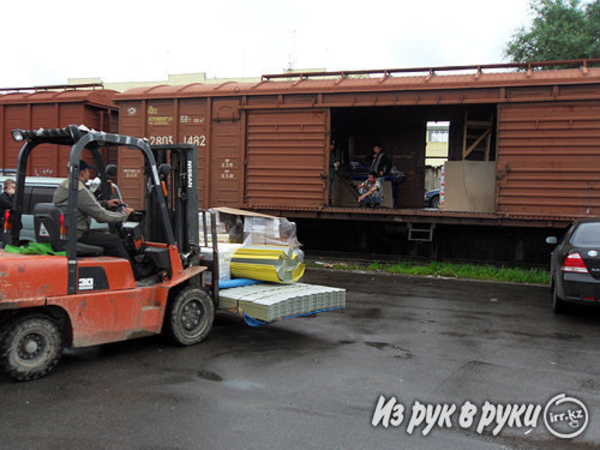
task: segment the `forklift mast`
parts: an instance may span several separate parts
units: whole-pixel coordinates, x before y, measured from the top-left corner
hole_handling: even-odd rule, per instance
[[[174,144],[172,145],[156,145],[150,147],[158,167],[158,174],[166,200],[169,219],[172,225],[175,240],[182,255],[189,255],[195,259],[191,263],[197,263],[199,240],[199,232],[198,219],[199,209],[197,176],[198,170],[198,153],[196,145],[188,144]],[[144,233],[150,240],[163,242],[165,237],[162,228],[150,226],[157,221],[162,213],[151,186],[147,186],[147,192],[145,196],[146,222]]]
[[[212,249],[212,260],[201,261],[212,274],[211,288],[214,299],[218,299],[219,285],[218,248],[217,244],[216,219],[214,212],[200,211],[198,191],[198,150],[196,144],[169,144],[150,146],[158,167],[158,174],[166,201],[167,213],[182,260],[183,266],[199,264],[201,256],[200,248],[199,221],[202,221],[203,236],[202,245]],[[164,242],[165,238],[162,228],[153,226],[159,220],[161,213],[159,204],[150,186],[147,185],[145,199],[146,217],[144,231],[146,238],[153,241]]]

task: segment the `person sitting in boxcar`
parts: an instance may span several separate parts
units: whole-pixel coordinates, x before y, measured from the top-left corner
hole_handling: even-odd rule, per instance
[[[111,199],[100,203],[85,185],[90,179],[90,170],[94,167],[81,159],[79,167],[78,203],[77,220],[77,240],[82,243],[102,247],[105,255],[128,259],[136,275],[136,268],[120,237],[114,234],[100,230],[91,230],[91,217],[100,223],[123,223],[134,210],[128,207],[123,207],[121,211],[110,211],[105,208],[113,208],[121,205],[121,201],[117,199]],[[68,207],[69,179],[65,179],[58,187],[53,196],[53,202],[66,214]]]
[[[384,198],[384,194],[382,178],[378,177],[376,172],[370,172],[367,180],[366,180],[357,187],[359,192],[358,201],[361,207],[364,206],[372,208],[378,208],[383,202]]]

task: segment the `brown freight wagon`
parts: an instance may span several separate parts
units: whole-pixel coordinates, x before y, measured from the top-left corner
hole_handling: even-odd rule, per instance
[[[563,226],[575,217],[600,215],[600,68],[590,67],[600,60],[533,63],[526,65],[500,65],[272,75],[255,84],[226,83],[219,85],[158,86],[128,90],[114,99],[119,106],[119,130],[124,134],[147,137],[151,144],[178,142],[199,144],[200,207],[224,206],[242,207],[295,217],[358,218],[399,222],[533,226]],[[398,209],[359,210],[353,202],[334,207],[329,201],[329,140],[332,135],[344,149],[346,161],[364,162],[372,150],[372,142],[380,141],[396,166],[407,175],[399,186]],[[446,201],[439,211],[423,210],[426,123],[430,121],[450,121],[448,161],[443,184]],[[136,207],[141,207],[141,161],[127,154],[119,160],[119,184],[126,199]],[[543,65],[555,70],[538,70]]]
[[[18,156],[22,143],[12,140],[11,131],[16,128],[29,129],[65,127],[69,125],[84,125],[93,130],[118,133],[118,109],[112,100],[118,91],[101,89],[101,85],[50,86],[33,88],[18,88],[4,91],[0,89],[0,171],[10,171],[16,169]],[[57,145],[43,144],[31,158],[28,169],[28,175],[52,177],[67,177],[68,154],[57,152]],[[101,150],[107,163],[117,164],[116,152],[111,148],[105,148]]]

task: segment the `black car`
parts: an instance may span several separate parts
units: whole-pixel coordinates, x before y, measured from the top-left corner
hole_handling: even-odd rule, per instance
[[[550,286],[552,294],[552,309],[557,313],[565,313],[566,303],[600,304],[600,218],[580,220],[572,224],[561,241],[552,252],[551,259],[551,273]],[[557,237],[547,237],[546,242],[550,244],[557,244]]]
[[[438,189],[439,190],[434,190],[426,192],[425,195],[424,201],[425,205],[425,207],[439,209],[440,201],[440,190]]]

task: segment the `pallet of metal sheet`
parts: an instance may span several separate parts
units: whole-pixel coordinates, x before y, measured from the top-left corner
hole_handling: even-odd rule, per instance
[[[263,284],[221,290],[219,294],[220,308],[226,309],[237,308],[249,316],[266,322],[270,322],[279,319],[335,309],[346,308],[346,291],[342,289],[302,283],[282,284],[265,283]]]

